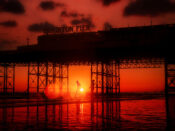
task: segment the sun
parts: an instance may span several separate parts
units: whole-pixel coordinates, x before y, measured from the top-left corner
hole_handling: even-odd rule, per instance
[[[83,92],[85,90],[82,88],[80,88],[80,92]]]

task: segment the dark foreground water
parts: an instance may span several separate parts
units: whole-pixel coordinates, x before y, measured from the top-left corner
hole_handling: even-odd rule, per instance
[[[18,107],[14,105],[14,107],[4,107],[6,106],[0,108],[0,130],[11,130],[9,131],[18,130],[45,130],[43,129],[52,130],[173,130],[173,125],[175,125],[174,121],[175,115],[175,98],[171,98],[168,103],[165,98],[153,98],[155,99],[133,100],[111,101],[104,101],[100,100],[92,102],[82,103],[63,104],[45,105],[38,105]]]

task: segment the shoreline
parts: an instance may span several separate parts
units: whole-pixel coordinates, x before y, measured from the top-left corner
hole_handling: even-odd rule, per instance
[[[83,98],[79,98],[61,99],[53,99],[55,100],[47,99],[43,99],[31,98],[25,99],[27,98],[19,99],[0,99],[0,108],[7,107],[18,107],[35,106],[52,105],[72,104],[86,103],[89,103],[94,102],[92,103],[101,102],[105,102],[118,101],[135,100],[141,100],[158,99],[165,98],[165,95],[161,94],[154,94],[148,95],[149,94],[142,95],[138,95],[132,95],[116,97],[111,98],[107,97],[99,98],[94,98],[92,101],[90,97]]]

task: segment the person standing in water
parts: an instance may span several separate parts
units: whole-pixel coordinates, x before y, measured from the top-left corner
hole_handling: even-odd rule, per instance
[[[81,85],[77,79],[77,82],[76,80],[77,88],[75,96],[76,98],[77,92],[79,90]]]
[[[91,90],[91,100],[93,100],[94,91],[95,81],[96,80],[92,80],[91,83],[91,88],[90,86]]]
[[[94,90],[95,80],[92,80],[91,83],[91,94],[93,94]]]

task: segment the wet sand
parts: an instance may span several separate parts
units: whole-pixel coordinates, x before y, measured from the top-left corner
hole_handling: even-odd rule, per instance
[[[68,101],[58,100],[48,100],[28,99],[12,99],[0,100],[0,130],[27,130],[31,131],[38,130],[161,130],[174,129],[174,126],[172,126],[173,121],[167,115],[167,105],[166,100],[164,96],[147,96],[138,97],[138,96],[132,99],[125,97],[121,98],[101,99],[94,99],[94,101],[87,100],[73,99]]]

